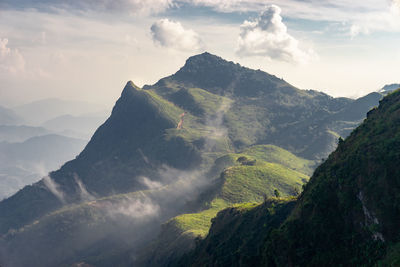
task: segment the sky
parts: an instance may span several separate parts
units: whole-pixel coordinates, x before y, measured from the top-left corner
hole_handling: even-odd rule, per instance
[[[138,85],[153,84],[161,78],[173,74],[182,67],[188,57],[207,51],[250,68],[259,69],[284,79],[298,88],[322,91],[334,96],[358,97],[381,88],[388,83],[400,83],[400,0],[283,0],[277,1],[241,0],[11,0],[0,0],[0,105],[10,107],[40,99],[52,97],[100,103],[112,107],[127,81],[131,80]]]

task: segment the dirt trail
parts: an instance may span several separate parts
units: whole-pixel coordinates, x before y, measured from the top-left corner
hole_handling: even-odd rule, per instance
[[[182,129],[183,127],[184,117],[186,114],[186,112],[182,113],[180,116],[180,120],[177,126],[177,129]]]

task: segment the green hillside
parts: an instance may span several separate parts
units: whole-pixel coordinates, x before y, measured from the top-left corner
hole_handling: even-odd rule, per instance
[[[268,235],[272,230],[280,225],[287,217],[294,207],[295,199],[272,198],[261,204],[250,207],[238,207],[228,208],[218,213],[217,218],[213,220],[213,224],[209,234],[205,240],[198,242],[195,250],[185,255],[177,261],[172,262],[172,266],[260,266],[261,259],[261,255],[259,251]]]
[[[183,214],[173,218],[164,224],[161,233],[154,243],[143,251],[140,259],[135,265],[142,266],[163,266],[177,259],[195,246],[195,240],[201,239],[207,236],[212,221],[219,211],[229,207],[235,207],[244,210],[254,207],[265,201],[265,199],[274,198],[279,194],[278,201],[294,198],[301,192],[302,185],[308,181],[308,176],[295,170],[299,168],[308,171],[315,162],[306,160],[297,157],[287,151],[271,145],[263,145],[249,148],[239,154],[229,154],[219,158],[215,162],[214,168],[225,168],[209,189],[199,198],[198,202],[203,203],[201,211],[193,213]],[[279,163],[273,163],[265,161],[267,159]]]
[[[308,176],[304,174],[294,171],[278,164],[265,162],[261,162],[254,166],[235,166],[227,168],[221,175],[216,184],[220,184],[218,188],[214,188],[217,192],[213,199],[205,205],[207,209],[198,213],[187,214],[181,215],[173,219],[174,222],[178,228],[187,233],[189,232],[194,234],[199,233],[203,238],[208,232],[208,230],[211,225],[211,219],[215,216],[217,212],[227,207],[238,205],[245,203],[261,203],[265,197],[273,197],[276,189],[282,197],[295,196],[301,192],[301,186],[308,181]]]
[[[309,182],[284,220],[278,210],[275,220],[268,207],[258,206],[259,211],[250,211],[243,214],[237,213],[231,214],[227,211],[220,212],[213,222],[210,232],[206,238],[198,243],[195,250],[182,258],[178,265],[187,266],[377,266],[397,266],[399,262],[400,233],[398,226],[400,211],[399,193],[400,189],[400,169],[397,163],[400,156],[400,91],[398,90],[383,99],[378,108],[371,110],[363,124],[353,131],[345,141],[339,139],[339,146],[322,165],[317,168]],[[268,224],[266,229],[262,229],[262,220],[271,220],[271,216],[277,223]],[[264,238],[258,240],[247,238],[256,236],[254,229],[260,229],[257,233]],[[281,205],[284,210],[290,206]]]

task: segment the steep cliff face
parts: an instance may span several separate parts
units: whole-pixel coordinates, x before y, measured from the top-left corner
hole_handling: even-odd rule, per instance
[[[310,264],[316,265],[324,262],[339,263],[372,264],[385,254],[385,247],[399,241],[400,233],[397,226],[400,219],[400,204],[399,200],[400,184],[400,169],[397,163],[400,156],[400,92],[396,91],[383,99],[380,103],[379,108],[371,110],[363,124],[355,130],[345,141],[341,141],[336,151],[330,155],[329,159],[316,170],[313,177],[300,198],[292,215],[267,244],[265,251],[268,255],[267,259],[276,264],[280,265],[290,261],[301,265]],[[273,255],[277,250],[282,251],[277,255]]]

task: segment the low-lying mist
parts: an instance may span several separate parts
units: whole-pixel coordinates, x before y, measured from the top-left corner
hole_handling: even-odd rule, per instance
[[[189,171],[176,169],[164,164],[155,167],[157,172],[152,177],[142,176],[135,177],[147,190],[99,198],[90,191],[77,174],[73,175],[76,191],[80,199],[79,203],[68,203],[67,192],[48,175],[43,178],[44,185],[65,207],[44,217],[20,230],[8,233],[0,244],[1,250],[1,263],[5,266],[55,266],[63,264],[71,264],[82,261],[99,266],[110,266],[110,263],[128,265],[134,261],[138,252],[146,246],[158,235],[161,224],[173,217],[197,209],[192,204],[214,179],[210,174],[210,166],[206,167],[202,166]],[[224,114],[230,107],[231,101],[223,101],[219,109],[206,120],[206,128],[210,130],[209,135],[204,137],[206,141],[201,152],[211,152],[215,143],[215,139],[226,138],[227,132],[223,125]],[[153,164],[147,156],[141,151],[144,161]]]

